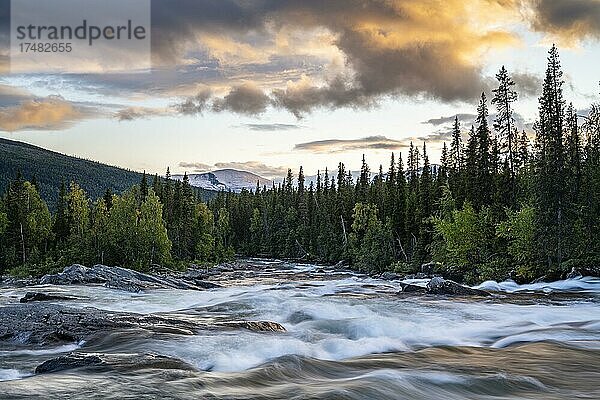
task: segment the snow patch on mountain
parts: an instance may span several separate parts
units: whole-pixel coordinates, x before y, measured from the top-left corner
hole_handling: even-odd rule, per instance
[[[188,174],[189,181],[192,186],[215,191],[231,191],[239,194],[243,189],[250,190],[255,190],[258,181],[261,187],[265,185],[270,188],[272,185],[272,181],[250,172],[231,169],[223,169],[210,172],[195,174]],[[183,175],[174,175],[172,179],[183,180]]]

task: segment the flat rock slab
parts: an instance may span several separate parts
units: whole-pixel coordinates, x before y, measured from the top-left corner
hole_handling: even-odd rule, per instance
[[[75,352],[50,359],[37,366],[35,370],[35,374],[46,374],[75,369],[92,369],[96,371],[132,371],[150,368],[164,370],[175,370],[194,371],[197,369],[182,360],[171,357],[153,354],[102,354]]]
[[[186,279],[185,277],[165,276],[155,276],[120,267],[110,267],[102,265],[96,265],[90,268],[78,264],[74,264],[64,269],[62,273],[47,275],[41,278],[40,284],[64,285],[81,284],[102,284],[108,288],[123,290],[131,292],[138,292],[149,289],[169,289],[200,290],[211,289],[219,286],[196,279]]]
[[[27,292],[24,297],[20,299],[20,303],[25,303],[43,301],[71,300],[73,300],[76,298],[66,296],[54,295],[38,292]]]
[[[285,332],[285,328],[278,323],[266,321],[239,321],[215,323],[199,323],[174,317],[167,317],[151,314],[147,315],[119,312],[110,312],[93,308],[76,309],[60,305],[41,302],[9,305],[0,309],[0,348],[12,347],[33,346],[38,347],[78,342],[86,340],[99,333],[130,329],[141,329],[151,332],[184,335],[193,335],[202,330],[245,329],[258,332]]]
[[[433,277],[427,285],[427,293],[431,294],[444,295],[471,296],[491,296],[491,294],[485,291],[479,289],[475,289],[465,286],[459,284],[453,281],[444,279],[439,277]]]

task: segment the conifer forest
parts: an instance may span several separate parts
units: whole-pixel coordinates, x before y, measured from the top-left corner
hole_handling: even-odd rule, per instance
[[[574,267],[581,270],[600,264],[600,104],[591,104],[588,110],[576,110],[563,95],[564,78],[558,50],[554,45],[549,52],[537,119],[530,132],[517,129],[513,108],[520,99],[510,72],[503,67],[496,75],[496,89],[480,95],[475,126],[465,126],[457,116],[449,142],[444,143],[440,163],[431,162],[427,143],[412,143],[407,152],[391,154],[388,166],[370,166],[364,156],[358,180],[341,162],[335,170],[322,169],[314,181],[306,181],[302,167],[295,171],[290,170],[281,183],[240,193],[222,192],[207,203],[199,201],[186,176],[183,181],[173,180],[168,171],[164,177],[144,175],[140,183],[121,193],[106,192],[103,197],[91,199],[75,181],[62,183],[57,203],[49,207],[40,196],[34,176],[16,176],[0,199],[0,265],[5,273],[26,276],[58,271],[71,263],[116,265],[147,271],[159,266],[173,268],[232,259],[235,255],[291,259],[330,264],[344,261],[357,271],[373,273],[392,271],[406,274],[420,271],[423,264],[452,279],[469,283],[510,278],[524,282],[543,276],[561,278]]]

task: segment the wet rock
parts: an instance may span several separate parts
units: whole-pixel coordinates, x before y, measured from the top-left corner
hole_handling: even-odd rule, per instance
[[[348,264],[346,261],[342,260],[335,264],[332,268],[335,270],[344,270],[348,268]]]
[[[193,279],[193,284],[198,287],[202,289],[212,289],[221,288],[224,286],[210,282],[202,280],[195,279],[194,281]]]
[[[19,288],[24,287],[33,286],[39,284],[39,279],[30,277],[31,278],[26,278],[22,279],[11,276],[2,276],[0,279],[1,284],[6,286],[17,287]]]
[[[153,333],[163,333],[182,335],[195,335],[200,329],[215,330],[229,328],[246,329],[257,332],[286,332],[285,328],[276,322],[262,321],[238,321],[218,323],[207,323],[151,314],[145,315],[122,312],[112,312],[91,308],[76,309],[60,305],[59,304],[39,303],[13,304],[0,308],[0,348],[52,346],[90,340],[101,337],[104,333],[137,329]]]
[[[395,280],[400,280],[404,277],[396,273],[390,272],[384,272],[378,277],[381,279],[390,281]]]
[[[109,332],[121,329],[127,329],[138,328],[158,332],[169,327],[180,332],[188,332],[192,334],[199,329],[199,325],[186,321],[151,315],[147,316],[130,313],[114,313],[92,308],[75,309],[55,304],[42,303],[11,304],[0,309],[0,347],[57,345],[82,341],[100,332]]]
[[[52,295],[48,294],[39,292],[27,292],[24,297],[20,299],[20,303],[25,303],[41,301],[67,300],[72,300],[75,298],[66,296]]]
[[[197,369],[182,360],[171,357],[153,354],[93,354],[74,352],[66,355],[57,357],[46,361],[40,365],[35,370],[35,374],[43,374],[56,372],[79,368],[92,369],[96,371],[127,371],[129,372],[142,369],[175,370],[193,371]]]
[[[222,323],[221,325],[230,327],[239,328],[243,328],[251,331],[258,332],[287,332],[284,326],[278,323],[267,321],[233,321]]]
[[[64,269],[61,273],[50,275],[45,275],[40,281],[41,284],[65,285],[78,284],[103,284],[105,287],[132,292],[139,292],[148,289],[169,289],[202,290],[203,287],[172,276],[165,276],[159,277],[150,275],[124,268],[118,267],[110,267],[102,265],[96,265],[90,268],[77,264],[75,264]]]
[[[545,275],[542,276],[537,278],[530,283],[531,284],[542,283],[546,283],[547,281],[547,276]]]
[[[566,279],[578,279],[582,277],[583,275],[574,267],[573,267],[570,273],[566,275]]]
[[[97,355],[76,354],[72,353],[67,355],[48,360],[36,367],[35,372],[37,374],[49,373],[72,369],[86,367],[93,365],[103,364],[103,360]]]
[[[420,272],[419,273],[408,275],[405,276],[404,279],[429,279],[433,276]]]
[[[491,296],[491,294],[483,290],[470,288],[466,286],[461,285],[455,282],[450,280],[446,280],[440,277],[433,277],[427,285],[426,291],[430,294],[443,295],[475,296]]]
[[[400,282],[400,285],[402,289],[401,293],[424,293],[428,292],[426,288],[421,286]]]
[[[422,274],[429,275],[433,275],[437,269],[441,266],[441,264],[436,262],[429,262],[431,263],[422,264],[421,267],[420,271]]]

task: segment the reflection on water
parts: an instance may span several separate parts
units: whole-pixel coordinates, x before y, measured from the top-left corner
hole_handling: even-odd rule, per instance
[[[454,299],[420,296],[398,296],[399,283],[356,276],[341,276],[337,279],[320,273],[310,266],[302,265],[296,270],[256,275],[229,287],[200,292],[168,290],[131,294],[98,287],[44,287],[45,291],[66,293],[79,299],[68,304],[76,307],[91,306],[108,310],[168,314],[203,320],[267,320],[282,323],[288,332],[284,334],[263,334],[246,331],[203,331],[191,337],[133,332],[117,332],[80,344],[82,353],[125,354],[131,358],[147,353],[171,356],[192,364],[198,371],[117,366],[109,371],[70,371],[41,376],[30,376],[35,366],[53,356],[39,351],[4,351],[0,353],[0,392],[11,398],[38,396],[42,398],[152,398],[159,397],[188,398],[327,398],[370,399],[374,398],[443,399],[543,399],[600,398],[600,280],[589,278],[551,283],[519,286],[512,282],[485,282],[480,288],[495,291],[495,297],[486,300]],[[13,302],[27,290],[10,289],[1,292],[3,302]],[[47,351],[72,351],[68,348]]]

